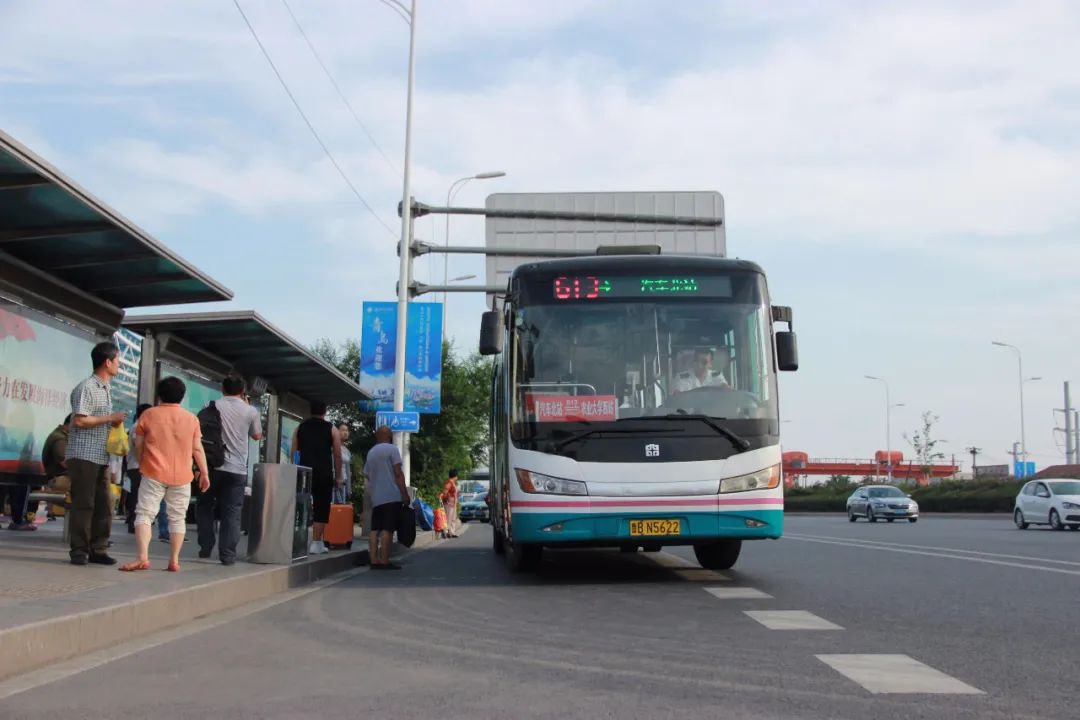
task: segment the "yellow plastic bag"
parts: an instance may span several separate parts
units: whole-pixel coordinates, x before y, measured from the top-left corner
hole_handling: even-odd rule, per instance
[[[119,456],[124,456],[128,454],[129,450],[129,438],[126,429],[122,423],[119,425],[111,428],[108,435],[106,446],[107,452],[112,455]]]

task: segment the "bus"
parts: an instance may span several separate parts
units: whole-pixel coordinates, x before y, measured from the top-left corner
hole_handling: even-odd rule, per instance
[[[790,307],[771,306],[764,272],[755,263],[709,256],[606,254],[601,247],[597,255],[525,263],[511,273],[502,308],[483,313],[480,353],[495,356],[492,383],[490,494],[493,548],[515,571],[537,568],[544,548],[617,547],[627,552],[656,551],[665,546],[692,546],[699,564],[708,569],[728,569],[736,563],[744,540],[779,538],[784,529],[777,371],[798,369],[797,352]],[[774,330],[775,322],[787,322],[787,331]]]

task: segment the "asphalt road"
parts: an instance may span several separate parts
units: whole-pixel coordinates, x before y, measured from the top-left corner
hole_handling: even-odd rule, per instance
[[[1078,718],[1080,532],[1017,531],[1006,518],[923,518],[918,524],[850,524],[842,517],[789,516],[785,540],[748,543],[735,570],[720,574],[696,568],[686,550],[633,555],[607,551],[550,552],[539,575],[512,576],[490,550],[490,528],[474,523],[463,537],[405,556],[403,572],[361,572],[337,584],[201,632],[193,633],[0,701],[0,718],[156,718],[573,718]],[[782,629],[804,622],[823,629]]]

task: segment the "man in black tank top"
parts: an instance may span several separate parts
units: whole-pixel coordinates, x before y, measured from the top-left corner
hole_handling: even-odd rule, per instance
[[[310,556],[329,552],[322,540],[326,525],[329,521],[331,503],[334,485],[342,482],[341,438],[338,430],[325,417],[327,408],[324,402],[311,402],[311,417],[301,423],[295,432],[291,446],[291,457],[299,453],[299,465],[310,467],[312,471],[313,539],[309,548]]]

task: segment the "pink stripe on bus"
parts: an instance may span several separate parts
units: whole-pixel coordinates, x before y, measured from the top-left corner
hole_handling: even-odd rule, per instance
[[[579,501],[545,500],[511,501],[511,507],[530,508],[575,508],[580,509],[618,507],[715,507],[719,505],[735,506],[756,505],[764,505],[783,506],[783,498],[720,498],[713,497],[706,499],[692,499],[678,500],[674,499],[654,500],[583,500]]]

